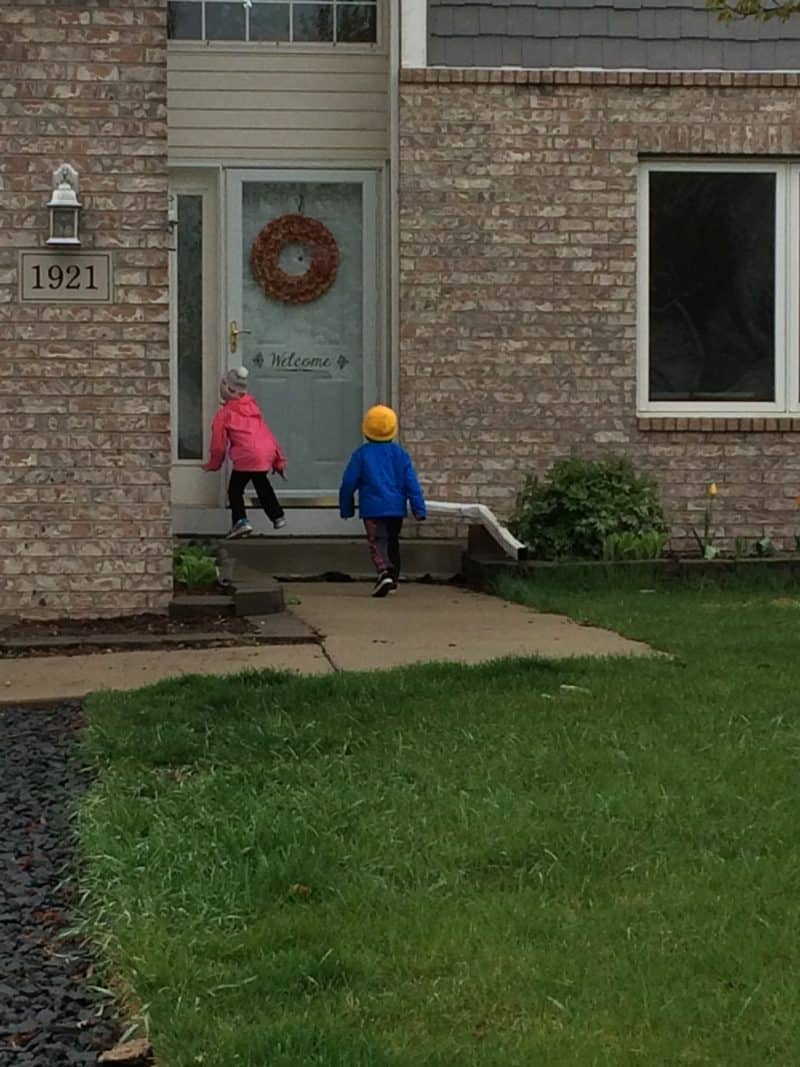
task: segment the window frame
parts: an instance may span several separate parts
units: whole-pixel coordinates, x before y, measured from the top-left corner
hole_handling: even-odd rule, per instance
[[[223,40],[206,38],[205,5],[202,0],[184,0],[188,2],[201,4],[201,24],[202,36],[197,38],[168,38],[168,47],[188,49],[199,47],[226,50],[237,49],[246,50],[277,51],[299,53],[310,50],[326,52],[331,50],[370,54],[386,51],[386,0],[374,0],[376,15],[376,38],[374,42],[302,41],[282,41],[238,39]],[[334,23],[337,3],[349,6],[358,5],[359,0],[320,0],[320,2],[330,2],[333,9]],[[305,0],[274,0],[275,3],[301,3]],[[246,28],[249,34],[249,9],[245,9]]]
[[[689,160],[685,159],[641,160],[638,167],[637,220],[637,414],[646,417],[709,417],[724,418],[759,417],[790,418],[800,413],[800,337],[800,266],[798,252],[800,237],[800,164],[785,160]],[[666,172],[766,173],[776,175],[775,212],[775,342],[774,365],[775,399],[771,401],[650,401],[649,328],[649,214],[650,173]]]

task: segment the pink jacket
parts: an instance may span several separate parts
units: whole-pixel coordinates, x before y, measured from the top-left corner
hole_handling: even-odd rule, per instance
[[[272,432],[264,421],[257,403],[248,393],[238,398],[225,402],[219,409],[213,421],[208,467],[215,471],[221,467],[229,445],[233,470],[258,472],[283,471],[286,465],[286,460]]]

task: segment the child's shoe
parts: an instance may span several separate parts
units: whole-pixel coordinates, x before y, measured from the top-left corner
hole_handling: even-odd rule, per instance
[[[273,521],[272,525],[275,530],[280,529],[286,526],[286,520],[285,516],[281,516]]]
[[[226,539],[231,540],[249,536],[253,533],[253,528],[247,519],[242,519],[236,522],[226,537]]]
[[[380,598],[385,597],[391,591],[396,588],[394,580],[389,572],[383,572],[378,577],[372,591],[371,596]]]

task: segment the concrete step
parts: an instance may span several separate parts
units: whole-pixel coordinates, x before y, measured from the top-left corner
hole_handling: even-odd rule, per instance
[[[233,598],[235,614],[239,616],[266,615],[276,614],[284,611],[285,603],[283,587],[276,581],[267,580],[257,575],[250,575],[249,581],[245,574],[235,573],[234,578],[234,590]]]
[[[176,618],[195,618],[199,616],[211,617],[220,615],[263,616],[281,613],[285,610],[285,599],[282,585],[270,576],[249,568],[229,565],[229,580],[233,579],[229,593],[200,595],[194,594],[175,594],[169,606],[169,614]]]
[[[357,578],[374,576],[365,538],[284,538],[271,536],[266,538],[253,537],[230,542],[221,541],[221,546],[233,566],[235,584],[249,584],[266,575],[275,578],[306,578],[335,573]],[[410,538],[401,542],[402,566],[404,577],[418,578],[428,575],[434,578],[447,579],[460,573],[464,544],[457,540]]]

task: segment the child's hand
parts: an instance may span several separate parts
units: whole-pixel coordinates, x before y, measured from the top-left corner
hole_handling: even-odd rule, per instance
[[[212,472],[214,469],[208,463],[204,463],[201,469],[206,472]]]
[[[286,477],[285,468],[283,469],[278,470],[274,473],[276,473],[280,476],[282,480],[286,481]]]
[[[425,521],[426,517],[425,515],[414,513],[414,517],[418,522],[422,522]]]

